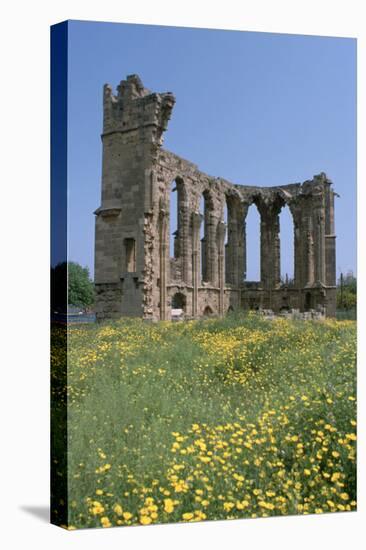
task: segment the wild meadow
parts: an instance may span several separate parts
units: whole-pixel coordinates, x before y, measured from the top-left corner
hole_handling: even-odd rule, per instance
[[[53,350],[54,399],[67,399],[68,518],[65,526],[69,529],[174,522],[352,511],[356,509],[356,323],[352,321],[293,321],[282,319],[266,320],[257,315],[232,315],[225,318],[173,323],[169,322],[150,323],[128,319],[97,325],[79,325],[68,327],[67,380],[63,378],[62,334]],[[66,476],[60,465],[54,465],[60,477]]]

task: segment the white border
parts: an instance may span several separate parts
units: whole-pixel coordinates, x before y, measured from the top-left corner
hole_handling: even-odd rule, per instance
[[[49,25],[68,18],[75,19],[161,24],[170,25],[357,37],[358,41],[358,273],[359,282],[365,280],[365,260],[363,254],[365,231],[365,154],[366,42],[362,9],[363,1],[315,0],[200,1],[186,0],[182,2],[140,0],[136,3],[111,0],[107,2],[70,0],[47,2],[7,2],[5,15],[3,6],[1,41],[2,63],[1,69],[0,134],[2,139],[1,190],[1,318],[2,322],[1,387],[1,481],[0,485],[1,533],[4,548],[34,547],[39,549],[120,547],[131,548],[233,548],[240,547],[293,549],[326,548],[360,548],[364,537],[365,509],[365,475],[361,466],[365,464],[364,428],[361,421],[365,414],[365,337],[365,316],[362,310],[365,294],[359,283],[359,436],[359,512],[350,514],[214,522],[210,523],[67,532],[51,525],[23,508],[45,507],[48,502],[49,480],[48,439],[49,410],[48,351],[49,183]]]

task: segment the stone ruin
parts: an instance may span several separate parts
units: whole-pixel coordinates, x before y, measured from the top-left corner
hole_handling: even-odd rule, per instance
[[[104,105],[102,187],[101,205],[96,211],[95,258],[96,315],[98,320],[127,316],[155,320],[170,320],[179,309],[187,319],[213,315],[223,316],[229,311],[241,309],[270,310],[276,313],[293,310],[301,312],[319,311],[334,317],[336,304],[335,238],[334,227],[334,192],[325,173],[314,176],[312,180],[273,187],[242,186],[201,172],[196,165],[162,148],[163,134],[167,127],[175,102],[172,93],[154,93],[145,88],[137,75],[131,75],[120,83],[115,96],[110,85],[104,85]],[[294,280],[291,285],[281,284],[280,261],[279,213],[286,204],[291,211],[294,229]],[[260,282],[246,281],[246,215],[251,204],[256,204],[260,217]],[[177,229],[174,234],[174,256],[170,257],[169,217],[172,182],[177,194]],[[200,213],[201,196],[204,201],[204,212]],[[224,221],[225,206],[227,210],[227,225]]]

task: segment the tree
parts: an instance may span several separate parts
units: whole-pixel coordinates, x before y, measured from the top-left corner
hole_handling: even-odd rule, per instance
[[[337,308],[346,310],[355,309],[357,304],[357,281],[355,276],[354,278],[353,272],[349,270],[345,275],[341,274],[337,284]]]
[[[52,310],[59,309],[66,310],[67,304],[85,308],[91,306],[94,302],[94,287],[89,274],[89,269],[75,262],[61,262],[51,269],[51,304]],[[66,286],[67,285],[68,295],[66,298]]]
[[[90,278],[88,266],[83,268],[80,264],[73,262],[68,262],[68,303],[76,306],[85,307],[90,307],[94,302],[94,287]]]

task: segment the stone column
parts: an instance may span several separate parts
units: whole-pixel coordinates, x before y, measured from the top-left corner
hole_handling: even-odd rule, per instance
[[[294,232],[294,280],[296,289],[302,287],[302,265],[301,242],[301,218],[298,211],[291,210],[293,216]]]
[[[226,230],[226,224],[220,220],[217,225],[217,237],[218,259],[218,271],[219,293],[219,315],[224,315],[224,298],[225,276],[225,260],[224,262],[225,254],[225,250],[224,245]]]
[[[326,260],[325,258],[326,268],[326,284],[329,286],[336,286],[336,241],[334,217],[334,193],[331,187],[330,179],[326,184],[325,191],[325,248]]]
[[[315,279],[317,284],[325,285],[326,281],[325,272],[325,213],[324,208],[323,201],[318,199],[315,205],[313,222],[315,231]]]
[[[238,272],[237,276],[239,285],[246,280],[247,272],[247,255],[246,232],[246,221],[243,220],[242,227],[242,233],[239,237],[238,250]]]
[[[269,290],[268,299],[268,305],[272,308],[272,296],[271,291],[280,285],[280,251],[279,228],[279,208],[275,205],[271,204],[268,206],[261,206],[260,210],[261,220],[261,283],[264,289]]]
[[[159,216],[160,226],[160,294],[160,320],[166,320],[167,316],[167,286],[167,256],[169,248],[168,236],[168,232],[167,228],[169,224],[167,215],[165,210],[160,210]]]
[[[200,228],[203,217],[199,212],[193,212],[192,215],[192,278],[193,288],[192,311],[192,316],[197,318],[198,312],[198,288],[200,284]]]
[[[311,199],[307,197],[299,205],[298,213],[299,227],[299,237],[300,245],[299,256],[296,263],[301,265],[301,271],[299,268],[299,286],[304,287],[311,287],[314,283],[315,272],[314,251],[314,237],[313,214],[313,207]]]
[[[261,284],[266,290],[273,288],[274,272],[276,257],[274,243],[274,231],[279,231],[274,229],[274,218],[273,213],[269,207],[263,208],[260,209],[261,222],[260,223],[260,237],[261,249],[260,253],[261,263],[260,267],[261,273]]]
[[[228,217],[227,224],[228,238],[226,248],[226,266],[225,271],[226,273],[225,282],[237,286],[238,284],[238,239],[239,229],[238,210],[237,205],[232,202],[228,207]]]
[[[263,212],[260,212],[260,262],[261,286],[264,288],[268,288],[269,273],[268,258],[269,245],[268,238],[268,225],[267,220]]]
[[[279,213],[273,212],[271,218],[271,236],[270,243],[272,254],[273,261],[272,266],[271,280],[270,283],[271,288],[278,288],[280,284],[281,271],[280,264],[280,226]]]
[[[206,265],[206,280],[214,286],[218,286],[217,268],[218,259],[218,255],[216,239],[216,226],[217,218],[212,212],[208,212],[208,216],[207,237],[205,233]]]
[[[189,272],[189,212],[188,205],[186,201],[182,201],[180,217],[180,250],[182,258],[182,280],[188,285],[190,281]]]

